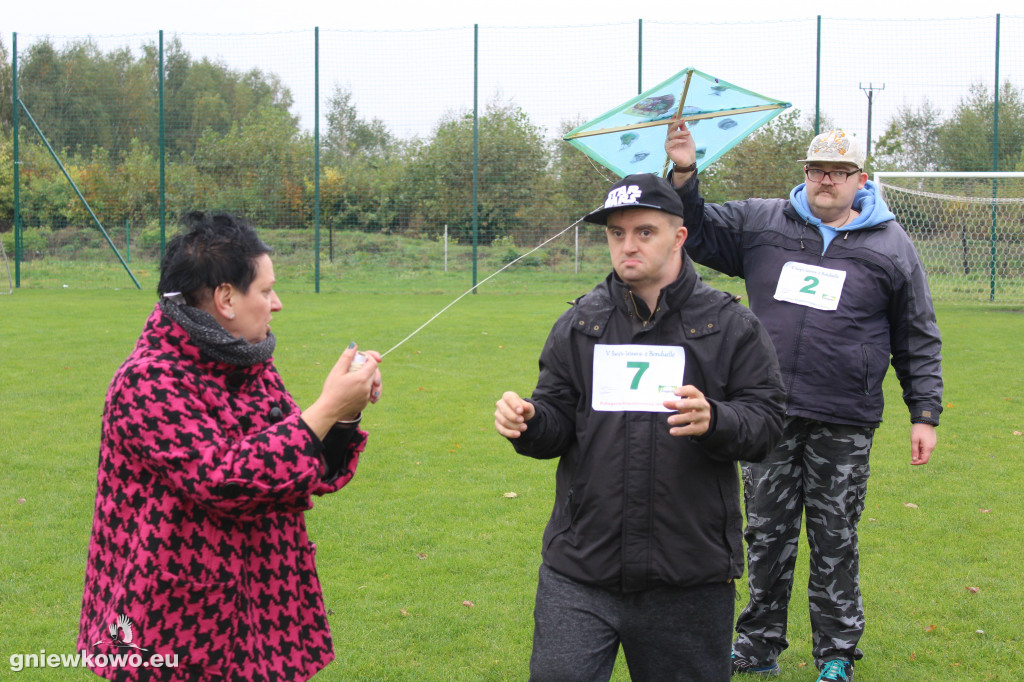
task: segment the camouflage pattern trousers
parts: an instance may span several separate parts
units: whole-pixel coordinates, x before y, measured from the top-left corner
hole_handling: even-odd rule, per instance
[[[806,531],[810,550],[809,605],[815,663],[819,666],[833,658],[860,659],[861,653],[857,646],[865,624],[859,581],[857,525],[863,511],[869,468],[868,460],[874,428],[833,424],[796,417],[786,417],[782,440],[763,463],[741,463],[747,526],[744,535],[748,548],[748,580],[750,599],[735,625],[738,634],[733,647],[736,654],[759,664],[770,664],[789,645],[786,638],[788,607],[792,591],[802,517],[806,513]]]

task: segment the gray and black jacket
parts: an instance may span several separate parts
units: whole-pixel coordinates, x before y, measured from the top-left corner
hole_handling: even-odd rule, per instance
[[[704,203],[695,174],[678,192],[686,208],[685,223],[689,233],[684,247],[694,261],[723,273],[744,278],[751,308],[768,330],[776,348],[787,395],[786,414],[832,423],[877,427],[884,413],[882,384],[891,359],[912,421],[937,425],[942,408],[941,341],[924,268],[910,238],[894,219],[839,233],[826,247],[818,229],[800,216],[788,199],[752,199],[719,204]],[[826,311],[774,299],[782,267],[790,261],[844,271],[846,275],[838,310]]]
[[[646,326],[640,326],[628,289],[614,273],[558,318],[541,353],[539,380],[531,399],[537,410],[521,437],[511,441],[518,453],[540,459],[559,458],[554,509],[543,538],[543,560],[550,568],[577,581],[626,592],[666,585],[689,586],[729,581],[742,575],[743,565],[737,460],[759,461],[768,455],[781,434],[783,392],[772,342],[754,315],[730,295],[711,288],[699,280],[690,260],[686,257],[678,280],[663,289],[654,316]],[[692,384],[704,393],[711,404],[713,414],[710,431],[700,438],[670,436],[667,412],[609,412],[592,410],[594,348],[598,343],[681,346],[686,354],[682,385]],[[636,299],[644,320],[649,312],[641,299]]]

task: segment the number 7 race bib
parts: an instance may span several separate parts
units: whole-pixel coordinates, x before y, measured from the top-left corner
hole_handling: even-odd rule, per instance
[[[817,266],[791,262],[787,262],[782,268],[774,298],[778,300],[823,310],[837,310],[846,275],[845,271],[828,269]]]
[[[672,412],[663,406],[664,401],[675,397],[673,390],[682,385],[685,365],[685,355],[683,347],[647,345],[615,345],[597,344],[594,351],[592,408],[596,411],[621,411]]]

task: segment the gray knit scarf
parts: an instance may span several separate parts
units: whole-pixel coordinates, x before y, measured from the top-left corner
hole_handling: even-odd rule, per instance
[[[275,336],[271,332],[263,341],[253,344],[242,338],[232,336],[212,315],[198,308],[186,304],[181,296],[168,294],[160,299],[159,305],[163,313],[183,327],[188,334],[190,339],[200,350],[213,359],[219,362],[241,367],[247,367],[266,361],[272,356],[276,343]]]

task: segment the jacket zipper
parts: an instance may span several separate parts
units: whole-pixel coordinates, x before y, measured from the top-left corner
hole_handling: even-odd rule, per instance
[[[795,339],[798,339],[793,355],[794,363],[789,384],[786,388],[786,402],[787,414],[790,401],[789,396],[792,395],[792,391],[796,381],[800,365],[799,360],[802,353],[802,347],[803,329],[806,324],[807,308],[803,306],[800,307],[804,309],[801,312],[799,325]],[[820,266],[824,258],[824,248],[819,256],[819,261],[818,265]],[[800,242],[801,250],[806,250],[803,240],[803,236],[801,233]],[[812,226],[804,220],[803,229],[806,230]]]

